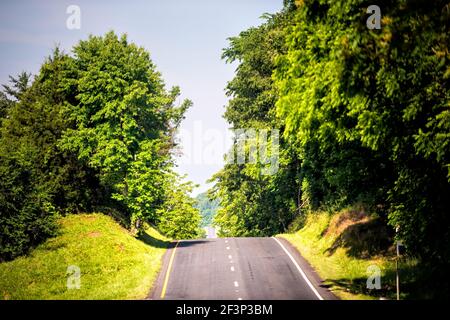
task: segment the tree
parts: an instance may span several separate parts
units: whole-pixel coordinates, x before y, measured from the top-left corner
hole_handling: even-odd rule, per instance
[[[390,225],[398,230],[397,236],[405,242],[410,254],[420,257],[429,270],[438,270],[435,279],[439,279],[450,263],[450,248],[447,244],[450,236],[448,211],[450,195],[449,162],[450,149],[449,104],[449,10],[446,1],[434,1],[432,8],[424,1],[401,1],[383,4],[381,30],[369,30],[366,26],[366,2],[355,0],[351,1],[303,1],[298,7],[293,25],[287,32],[287,53],[279,58],[274,76],[278,90],[277,114],[286,120],[285,137],[297,146],[305,173],[305,191],[320,204],[327,206],[327,194],[343,191],[347,202],[361,199],[351,188],[367,194],[362,199],[377,206],[387,218]]]
[[[1,119],[6,118],[8,112],[10,108],[14,103],[14,102],[19,100],[22,94],[28,89],[30,80],[31,74],[25,72],[21,72],[17,77],[9,76],[10,81],[11,85],[2,85],[4,91],[0,91],[0,126],[1,124]]]
[[[211,200],[208,196],[206,192],[205,193],[201,193],[196,196],[195,198],[196,202],[195,207],[199,210],[202,217],[201,225],[202,227],[211,226],[213,223],[214,216],[215,216],[219,207],[219,199],[215,199]]]
[[[298,162],[296,156],[282,137],[280,141],[279,167],[277,172],[272,175],[262,175],[263,166],[259,163],[247,163],[243,164],[233,163],[228,164],[210,180],[216,183],[211,193],[220,200],[220,207],[215,218],[215,222],[220,228],[219,235],[230,236],[257,236],[272,235],[280,231],[284,230],[297,213],[298,189]],[[258,27],[241,32],[239,36],[230,38],[230,46],[223,51],[223,58],[228,62],[239,62],[235,76],[227,85],[227,94],[231,97],[224,116],[234,129],[253,129],[258,133],[262,130],[282,129],[284,125],[282,120],[276,118],[275,107],[277,96],[273,82],[272,76],[275,66],[275,58],[284,51],[284,29],[290,22],[292,11],[287,8],[280,13],[272,15],[265,15],[265,23]],[[250,140],[245,150],[248,152],[252,142]],[[269,137],[268,146],[272,143]],[[236,147],[237,139],[232,148]]]
[[[231,98],[224,116],[236,128],[277,128],[284,134],[280,138],[280,170],[270,177],[260,175],[256,164],[227,164],[214,176],[215,186],[212,193],[221,198],[221,207],[215,218],[223,235],[265,235],[281,232],[298,212],[321,209],[330,211],[358,204],[377,214],[406,245],[409,253],[419,258],[435,280],[430,282],[448,293],[448,282],[441,281],[450,263],[449,230],[450,182],[450,134],[449,45],[450,9],[446,1],[434,1],[432,8],[423,1],[382,2],[381,30],[367,28],[367,3],[361,0],[334,1],[324,0],[286,1],[284,9],[257,28],[251,28],[230,39],[230,46],[224,52],[224,59],[239,62],[234,79],[226,87]]]
[[[150,220],[155,219],[156,210],[161,203],[160,195],[161,175],[170,165],[170,153],[173,146],[173,135],[186,110],[192,103],[187,100],[177,107],[173,105],[180,92],[177,87],[167,92],[160,76],[145,50],[129,43],[125,35],[119,39],[112,31],[101,37],[91,37],[74,47],[75,57],[72,66],[73,78],[67,82],[77,92],[76,100],[66,106],[66,114],[73,126],[65,131],[60,145],[65,150],[76,152],[80,160],[87,161],[90,167],[99,171],[100,180],[103,186],[111,191],[111,197],[121,203],[128,212],[132,223],[137,225],[142,217]]]
[[[85,210],[90,207],[92,193],[90,188],[95,180],[94,175],[72,154],[61,151],[57,146],[57,142],[67,125],[61,112],[62,104],[69,98],[64,89],[65,66],[69,58],[57,49],[51,56],[45,61],[31,86],[25,85],[27,77],[20,77],[22,85],[13,86],[18,90],[9,89],[8,93],[14,95],[17,100],[10,103],[6,118],[2,120],[0,140],[0,224],[2,229],[0,234],[0,259],[10,259],[25,252],[56,232],[56,217],[58,212]]]
[[[9,76],[9,78],[11,85],[2,85],[5,94],[6,94],[10,96],[15,99],[13,100],[19,101],[28,88],[29,88],[30,82],[31,74],[24,71],[20,73],[17,77]]]
[[[158,218],[158,228],[166,235],[174,239],[186,239],[197,238],[202,233],[200,229],[201,216],[199,210],[194,207],[195,203],[195,199],[191,198],[188,194],[191,193],[194,186],[191,182],[187,182],[183,183],[179,182],[180,178],[174,172],[168,176],[164,190],[165,190],[165,200],[161,208],[157,210]]]
[[[124,35],[119,39],[112,31],[102,37],[91,37],[74,47],[74,56],[70,56],[57,49],[47,58],[29,87],[29,74],[23,73],[16,79],[11,76],[12,86],[4,86],[5,91],[0,98],[2,116],[0,134],[0,260],[8,260],[25,253],[31,248],[55,233],[57,229],[56,217],[60,214],[99,210],[115,215],[123,223],[134,228],[140,228],[146,222],[156,223],[160,220],[159,213],[167,213],[162,221],[179,221],[183,225],[173,234],[192,237],[197,226],[196,213],[187,194],[182,194],[188,187],[178,186],[172,172],[173,160],[174,136],[186,110],[192,104],[187,100],[178,106],[174,105],[180,90],[176,87],[167,91],[160,76],[145,50],[129,43]],[[168,208],[167,201],[172,201],[165,191],[177,185],[174,197],[180,200],[181,208],[175,207],[174,211],[161,209]],[[186,217],[179,218],[180,212],[186,212]]]

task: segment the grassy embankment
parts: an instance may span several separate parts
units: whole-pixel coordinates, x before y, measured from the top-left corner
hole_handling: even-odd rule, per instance
[[[299,230],[292,233],[279,235],[292,243],[315,269],[324,281],[336,295],[342,299],[378,299],[382,297],[390,299],[396,299],[395,273],[395,249],[393,243],[392,232],[377,218],[367,214],[362,209],[347,209],[333,214],[318,212],[307,214]],[[415,259],[402,258],[400,261],[401,299],[414,298],[427,298],[427,294],[421,289],[418,281],[420,270]],[[367,289],[368,269],[372,264],[379,267],[381,271],[381,289]]]
[[[33,250],[27,255],[6,263],[0,263],[0,299],[140,299],[146,297],[159,270],[162,257],[170,241],[150,226],[138,239],[134,237],[111,218],[101,214],[81,214],[67,216],[60,219],[61,226],[59,235],[48,240]],[[81,273],[80,289],[67,289],[67,280],[69,276],[66,269],[71,265],[79,266]]]

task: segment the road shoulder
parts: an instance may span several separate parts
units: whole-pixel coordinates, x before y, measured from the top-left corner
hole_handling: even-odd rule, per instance
[[[339,300],[339,298],[330,291],[327,286],[315,270],[309,263],[291,243],[287,240],[281,237],[274,237],[283,244],[283,245],[288,251],[296,261],[305,274],[308,279],[314,287],[317,290],[324,300]]]
[[[161,298],[161,293],[168,268],[169,263],[172,253],[176,246],[177,242],[178,241],[172,241],[168,247],[162,258],[162,260],[160,270],[157,277],[152,286],[148,295],[145,300],[160,300]]]

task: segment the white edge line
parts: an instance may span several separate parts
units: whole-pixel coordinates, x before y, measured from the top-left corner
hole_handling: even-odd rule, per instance
[[[308,285],[315,294],[319,299],[320,300],[324,300],[322,296],[320,295],[316,289],[309,280],[304,272],[298,264],[293,257],[284,246],[277,238],[273,237],[272,237],[282,248],[289,257],[296,267]]]

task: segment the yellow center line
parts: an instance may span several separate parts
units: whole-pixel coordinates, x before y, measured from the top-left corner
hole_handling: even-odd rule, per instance
[[[176,249],[180,241],[178,241],[175,246],[172,252],[171,258],[170,258],[167,270],[164,281],[163,286],[161,293],[161,298],[163,299],[165,296],[166,291],[172,266],[175,255]]]

